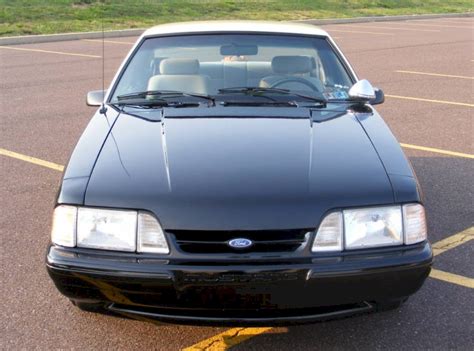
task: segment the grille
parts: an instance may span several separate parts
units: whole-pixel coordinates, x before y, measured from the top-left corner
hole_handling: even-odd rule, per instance
[[[295,251],[304,247],[309,238],[310,233],[310,229],[297,229],[293,230],[276,230],[254,231],[195,231],[183,230],[171,231],[170,233],[179,249],[188,253],[253,253],[290,252]],[[234,248],[228,245],[229,240],[237,238],[245,238],[251,240],[254,244],[247,248]]]

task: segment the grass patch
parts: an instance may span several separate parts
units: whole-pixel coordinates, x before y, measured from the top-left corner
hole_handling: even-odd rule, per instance
[[[158,0],[152,1],[122,0],[0,0],[0,36],[5,36],[90,31],[101,31],[103,21],[105,30],[136,28],[145,28],[159,23],[201,20],[226,19],[283,20],[292,20],[392,15],[471,12],[473,7],[472,0],[328,0]]]

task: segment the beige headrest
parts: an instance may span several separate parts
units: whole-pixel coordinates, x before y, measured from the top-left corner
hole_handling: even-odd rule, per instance
[[[195,75],[199,73],[199,61],[195,59],[178,58],[180,59],[165,59],[161,61],[160,66],[160,73],[163,75]]]
[[[272,60],[272,64],[271,62],[273,72],[280,74],[310,73],[313,67],[313,62],[311,57],[307,56],[275,56]]]

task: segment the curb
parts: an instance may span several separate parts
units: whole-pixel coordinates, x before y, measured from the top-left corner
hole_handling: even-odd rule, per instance
[[[40,35],[17,36],[11,37],[0,37],[0,45],[8,45],[31,44],[64,41],[68,41],[86,39],[102,39],[102,37],[107,38],[114,38],[136,36],[140,35],[147,29],[127,29],[123,30],[117,30],[101,32],[89,32],[67,33]]]
[[[90,32],[68,33],[41,35],[15,36],[11,37],[0,37],[0,45],[10,45],[29,44],[86,39],[93,39],[112,38],[138,36],[142,34],[146,29],[134,29],[116,30],[101,32]],[[466,13],[438,14],[414,15],[384,16],[359,17],[353,18],[325,19],[301,20],[291,22],[306,23],[316,25],[339,24],[373,22],[399,21],[443,18],[462,17],[474,17],[474,12]]]
[[[466,13],[438,14],[407,15],[387,16],[379,16],[361,17],[349,18],[329,19],[309,20],[305,20],[293,21],[293,22],[313,24],[314,25],[339,24],[357,23],[376,22],[400,21],[411,20],[416,20],[433,19],[442,18],[465,17],[474,17],[474,12],[468,12]]]

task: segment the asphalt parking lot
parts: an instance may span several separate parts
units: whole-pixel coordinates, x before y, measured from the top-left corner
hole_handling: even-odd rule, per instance
[[[215,350],[233,346],[236,350],[365,349],[474,349],[474,183],[474,17],[427,20],[331,25],[323,26],[334,37],[361,78],[366,78],[386,92],[386,103],[377,108],[402,144],[418,175],[425,197],[431,242],[435,244],[435,270],[420,291],[399,310],[310,325],[272,328],[223,328],[168,325],[129,320],[83,312],[72,306],[55,288],[44,267],[44,257],[49,238],[52,209],[61,174],[61,166],[66,164],[73,147],[95,110],[85,105],[86,92],[102,88],[102,45],[99,39],[0,47],[0,239],[1,274],[0,349],[152,349],[175,350],[186,348]],[[118,38],[105,40],[106,83],[108,83],[136,38]]]

